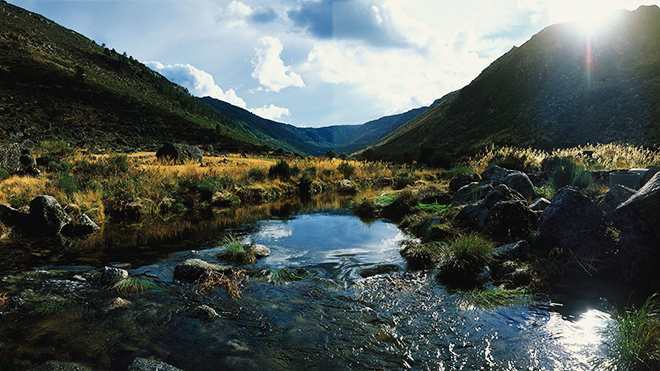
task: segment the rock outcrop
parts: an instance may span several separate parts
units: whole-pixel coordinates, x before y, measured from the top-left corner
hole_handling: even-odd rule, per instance
[[[644,186],[628,199],[617,207],[614,212],[615,224],[623,236],[632,241],[643,243],[650,243],[653,241],[657,241],[660,236],[660,173],[656,173]]]
[[[166,143],[157,151],[156,156],[159,160],[173,161],[176,164],[183,164],[189,161],[193,161],[198,163],[202,163],[203,157],[201,150],[194,146],[189,146],[178,144]]]

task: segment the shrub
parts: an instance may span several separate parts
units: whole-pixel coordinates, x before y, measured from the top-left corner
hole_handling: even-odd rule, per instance
[[[456,238],[448,243],[442,245],[440,252],[440,258],[438,278],[448,284],[460,286],[473,284],[477,276],[483,269],[487,265],[491,262],[494,255],[493,243],[474,233],[465,236]]]
[[[253,168],[248,171],[246,177],[249,179],[256,182],[261,182],[265,180],[267,176],[267,175],[262,169],[258,168]]]
[[[511,170],[516,170],[524,172],[530,172],[534,169],[536,165],[534,157],[530,156],[527,152],[522,151],[516,152],[512,151],[507,153],[504,155],[498,155],[489,161],[488,166],[490,167],[495,165]]]
[[[111,154],[107,159],[108,168],[115,173],[124,173],[128,171],[130,165],[128,160],[128,156],[125,154]]]
[[[338,167],[338,171],[342,173],[345,178],[349,178],[353,175],[355,171],[355,167],[347,162],[342,162]]]
[[[70,195],[78,191],[78,186],[76,180],[73,176],[66,172],[60,173],[57,185],[58,185],[58,188]]]
[[[10,176],[9,172],[5,169],[0,167],[0,181],[4,180],[9,178]]]
[[[551,183],[555,191],[556,191],[567,185],[571,186],[575,186],[582,190],[588,187],[592,182],[591,174],[582,167],[574,162],[569,158],[563,158],[560,162],[555,170],[551,180]]]
[[[279,178],[286,181],[299,172],[299,170],[296,166],[292,168],[285,160],[280,160],[274,165],[269,168],[269,172],[268,176],[271,178]]]
[[[327,152],[326,150],[325,156],[330,159],[333,159],[337,157],[337,153],[332,150],[328,150]]]
[[[400,190],[405,188],[409,185],[415,184],[413,180],[404,175],[399,175],[394,179],[392,188],[395,190]]]

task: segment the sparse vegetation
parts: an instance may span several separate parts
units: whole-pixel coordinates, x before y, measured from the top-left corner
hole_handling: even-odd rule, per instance
[[[470,234],[456,238],[448,242],[440,244],[438,269],[439,268],[438,278],[448,284],[460,286],[469,285],[473,284],[478,274],[491,262],[494,255],[493,244],[492,242],[475,233]]]
[[[245,245],[238,239],[232,234],[228,234],[223,240],[223,246],[226,248],[219,254],[219,258],[233,263],[241,265],[248,264],[253,264],[256,260],[254,252],[250,249],[246,249]]]
[[[272,284],[282,284],[287,282],[298,281],[305,279],[304,278],[290,271],[286,268],[282,268],[278,269],[274,268],[270,268],[259,271],[254,277],[257,281]]]
[[[115,292],[118,294],[136,294],[154,290],[158,290],[162,288],[161,287],[147,278],[139,277],[129,277],[131,276],[120,279],[111,286],[110,290]]]

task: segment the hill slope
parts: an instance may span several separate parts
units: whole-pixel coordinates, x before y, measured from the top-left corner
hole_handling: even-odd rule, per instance
[[[660,145],[660,7],[640,7],[635,11],[620,11],[609,25],[592,36],[588,36],[571,23],[555,25],[546,28],[518,48],[514,48],[494,62],[467,86],[388,136],[373,148],[377,158],[396,159],[415,157],[427,163],[432,152],[437,158],[458,157],[472,154],[485,143],[534,147],[544,149],[573,146],[589,143],[621,141],[653,147]],[[420,157],[419,148],[432,147]]]
[[[4,141],[27,139],[64,139],[78,146],[92,148],[136,149],[140,147],[155,147],[166,141],[221,144],[225,146],[240,146],[259,142],[236,127],[231,120],[195,99],[183,88],[170,82],[134,59],[98,45],[92,41],[41,16],[4,2],[0,2],[0,128]]]

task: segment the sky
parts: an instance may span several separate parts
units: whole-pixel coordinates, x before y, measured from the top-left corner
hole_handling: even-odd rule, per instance
[[[44,16],[120,53],[125,52],[188,90],[195,96],[212,96],[248,110],[262,117],[302,127],[316,127],[362,123],[430,104],[435,100],[470,83],[488,65],[515,46],[520,46],[548,25],[570,21],[593,21],[619,9],[635,10],[638,6],[659,3],[619,0],[269,0],[8,0],[8,2]]]

